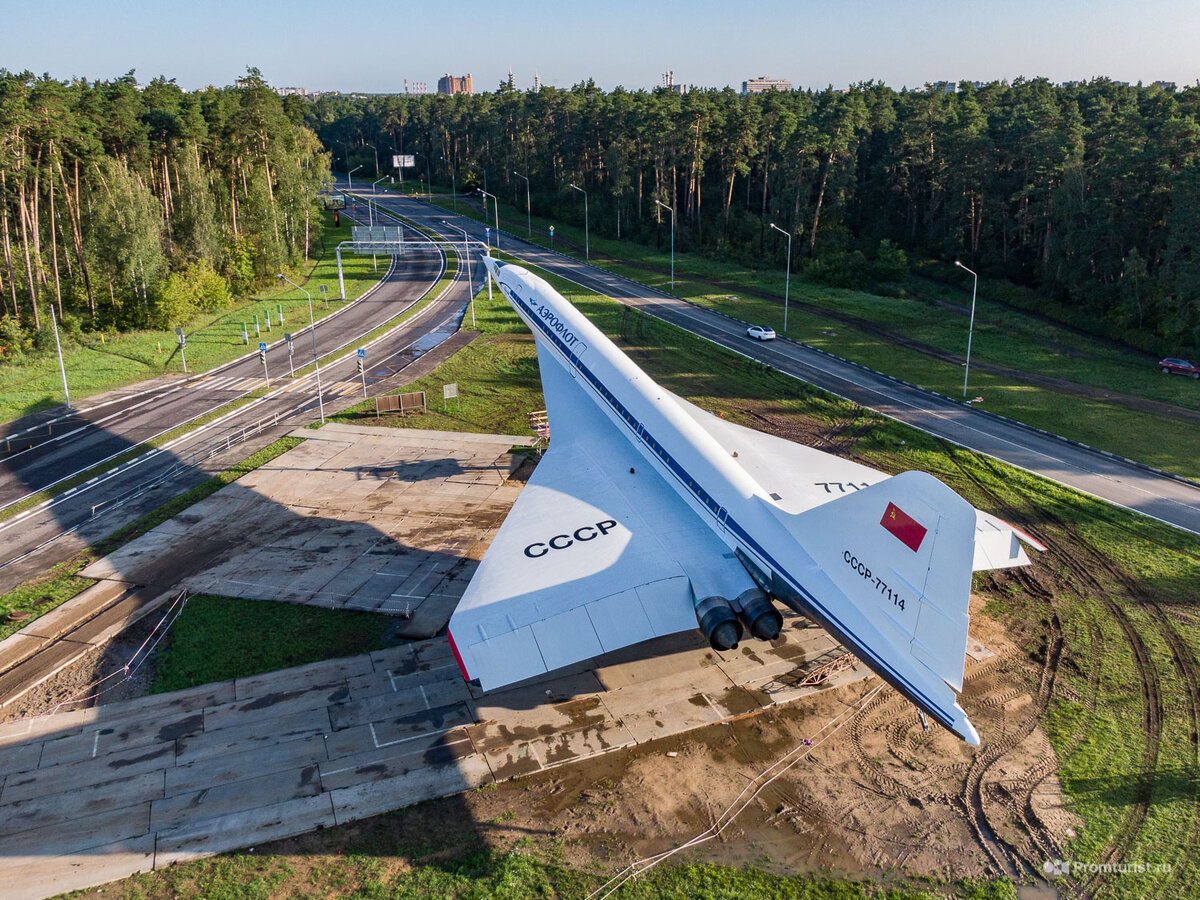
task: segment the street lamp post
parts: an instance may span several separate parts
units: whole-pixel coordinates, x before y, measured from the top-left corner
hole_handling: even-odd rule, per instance
[[[368,143],[364,142],[363,146],[370,147],[374,151],[375,165],[375,175],[378,176],[379,174],[379,164],[378,149],[375,145]]]
[[[530,187],[529,178],[525,175],[512,171],[513,176],[524,178],[526,184],[527,202],[527,233],[530,238],[532,234],[531,229]]]
[[[456,191],[456,170],[452,161],[446,157],[442,157],[442,160],[448,163],[452,176],[452,203],[454,211],[457,212]]]
[[[365,166],[359,165],[352,170],[348,171],[347,175],[349,186],[348,190],[353,190],[352,178],[352,174]]]
[[[585,209],[585,259],[590,260],[590,246],[589,235],[588,212],[588,200],[587,191],[579,187],[572,183],[570,187],[584,195]]]
[[[500,232],[498,214],[498,200],[495,195],[491,194],[484,189],[477,188],[478,192],[486,197],[490,197],[493,203],[495,218],[496,244],[496,249],[499,250],[499,236]],[[485,212],[485,222],[486,220],[486,210]]]
[[[312,337],[312,341],[318,400],[321,423],[325,423],[322,392],[320,379],[319,364],[315,334],[315,322],[311,294],[306,290],[280,273],[278,273],[277,277],[303,292],[308,300],[310,315],[310,333]]]
[[[790,231],[785,231],[774,224],[770,223],[771,228],[785,235],[788,241],[787,266],[785,280],[785,295],[783,325],[783,332],[786,336],[787,329],[788,307],[788,298],[790,287],[790,262],[792,246],[792,235]]]
[[[53,306],[51,304],[50,309],[53,330],[64,392],[65,404],[68,410],[71,410],[71,405],[64,363],[57,325],[57,320],[55,315]]]
[[[426,182],[429,188],[429,195],[431,200],[432,194],[432,184],[431,175],[430,158],[425,154],[415,151],[411,154],[415,157],[418,156],[425,158],[427,165]]]
[[[376,193],[376,186],[388,176],[382,176],[372,183],[371,187],[372,193]],[[369,225],[373,226],[373,212],[370,198],[368,198],[369,216]]]
[[[446,220],[442,220],[443,225],[454,228],[463,234],[464,242],[464,261],[466,266],[469,289],[469,302],[471,310],[472,320],[472,327],[476,327],[476,322],[474,308],[474,298],[473,281],[471,273],[471,263],[469,253],[468,232],[460,226],[450,223]]]
[[[344,149],[345,166],[347,170],[349,167],[348,144],[344,141],[343,141],[334,138],[334,142],[342,145]]]
[[[955,265],[972,274],[974,279],[973,284],[969,331],[966,358],[966,364],[964,373],[963,398],[966,398],[969,373],[970,356],[973,333],[973,325],[975,313],[977,285],[978,278],[977,273],[965,266],[960,261],[956,260]]]
[[[670,282],[672,293],[674,289],[674,245],[675,223],[675,212],[673,208],[656,199],[655,203],[671,212],[671,280]]]

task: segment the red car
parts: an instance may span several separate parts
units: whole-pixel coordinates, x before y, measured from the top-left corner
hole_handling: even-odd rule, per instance
[[[1163,358],[1158,365],[1162,374],[1174,374],[1189,375],[1195,379],[1200,379],[1200,365],[1185,359],[1179,358]]]

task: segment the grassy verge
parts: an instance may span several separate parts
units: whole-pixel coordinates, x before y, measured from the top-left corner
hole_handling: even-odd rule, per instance
[[[372,834],[369,840],[359,838],[333,853],[313,855],[304,859],[268,853],[236,853],[206,860],[177,864],[153,874],[136,875],[106,890],[118,900],[156,900],[203,896],[212,900],[285,896],[297,898],[396,898],[491,898],[495,900],[550,898],[582,900],[602,884],[605,878],[552,861],[544,861],[521,846],[503,853],[489,848],[476,838],[443,846],[427,839],[411,846],[392,838],[383,851]],[[901,888],[882,893],[872,885],[838,879],[793,877],[769,873],[753,867],[740,868],[693,863],[657,867],[613,893],[614,900],[657,900],[661,898],[709,898],[713,900],[868,900],[885,897],[889,900],[933,900],[950,897],[965,900],[1016,900],[1016,890],[1006,881],[965,880],[936,889]]]
[[[703,407],[749,426],[748,408],[801,416],[828,432],[852,420],[861,435],[854,448],[856,458],[890,472],[920,467],[940,478],[973,503],[1029,529],[1052,548],[1035,561],[1034,574],[1044,591],[1030,592],[1021,577],[998,573],[976,575],[976,589],[988,598],[987,614],[1001,620],[1034,663],[1044,661],[1053,626],[1062,631],[1063,647],[1057,675],[1060,688],[1052,698],[1041,721],[1058,754],[1068,806],[1087,823],[1069,850],[1072,859],[1095,862],[1117,841],[1124,859],[1173,864],[1175,871],[1158,885],[1162,897],[1188,897],[1190,877],[1200,873],[1200,766],[1194,742],[1195,715],[1184,698],[1200,695],[1200,686],[1187,661],[1200,659],[1200,616],[1195,603],[1195,586],[1200,583],[1200,539],[1003,464],[953,446],[901,424],[853,407],[674,328],[635,313],[626,316],[619,305],[548,275],[549,279],[660,383]],[[527,434],[526,413],[543,407],[533,339],[502,299],[476,305],[481,337],[409,389],[425,389],[440,398],[439,384],[458,382],[460,402],[442,409],[436,399],[428,415],[377,420],[385,426]],[[1150,753],[1143,688],[1151,683],[1159,706]],[[1122,836],[1133,807],[1145,803],[1147,814],[1128,840]],[[340,415],[344,421],[374,422],[374,412],[364,404]],[[1149,890],[1152,882],[1140,879],[1132,888]]]
[[[64,362],[73,401],[163,374],[183,372],[175,335],[171,330],[134,332],[99,335],[86,334],[64,343]],[[286,330],[308,322],[308,302],[303,293],[288,286],[285,291],[273,286],[230,309],[198,315],[183,326],[188,339],[186,351],[189,373],[205,371],[248,353],[254,344],[244,345],[241,339],[242,322],[247,323],[250,341],[280,339]],[[52,354],[29,358],[18,364],[0,368],[0,423],[63,402],[57,358]],[[350,239],[350,222],[346,219],[338,228],[327,222],[321,253],[295,279],[313,295],[315,315],[321,319],[345,305],[338,297],[337,269],[334,249],[340,240]],[[353,301],[379,280],[369,257],[345,256],[343,263],[347,302]],[[263,324],[269,313],[273,328],[256,337],[253,324],[255,314]],[[321,303],[321,285],[328,288],[329,303]],[[282,307],[285,325],[278,325],[278,307]]]
[[[394,629],[395,619],[367,612],[321,609],[308,606],[201,594],[192,596],[174,624],[167,644],[161,649],[150,693],[159,693],[281,669],[317,661],[378,650],[395,642],[387,640]]]
[[[979,300],[972,346],[972,362],[988,362],[1038,376],[1066,380],[1100,392],[1094,398],[1058,390],[1012,374],[994,374],[972,368],[968,397],[983,396],[983,408],[1051,432],[1192,478],[1200,478],[1200,456],[1194,452],[1195,423],[1103,399],[1107,391],[1200,410],[1200,389],[1191,379],[1164,377],[1138,353],[1058,327],[1006,307]],[[792,275],[787,336],[952,397],[962,396],[962,364],[897,344],[890,334],[961,357],[965,352],[968,321],[964,313],[946,309],[947,302],[969,306],[971,296],[922,280],[913,280],[908,296],[888,297],[814,284]],[[592,262],[614,272],[744,320],[769,324],[781,332],[784,274],[688,254],[676,254],[674,288],[670,283],[670,254],[643,245],[592,237]],[[583,243],[582,229],[556,224],[556,248],[575,252]],[[524,213],[501,203],[502,216],[516,235],[524,234]],[[533,242],[548,247],[547,220],[535,219]],[[459,201],[459,211],[483,221],[477,209]],[[446,198],[436,198],[437,205],[449,209]],[[859,327],[847,318],[861,320],[871,327]],[[888,334],[873,333],[872,327],[885,328]]]
[[[0,639],[5,638],[79,593],[94,582],[78,576],[78,572],[91,563],[141,535],[240,477],[275,458],[300,443],[300,438],[284,437],[134,521],[69,559],[0,596]],[[10,613],[25,613],[28,617],[15,622],[8,621]]]

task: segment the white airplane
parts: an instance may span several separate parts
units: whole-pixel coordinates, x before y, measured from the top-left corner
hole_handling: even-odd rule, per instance
[[[552,441],[492,543],[449,623],[449,640],[464,678],[490,691],[632,644],[698,627],[716,650],[736,648],[746,626],[757,639],[777,639],[783,620],[773,600],[819,622],[862,661],[933,718],[975,746],[980,738],[955,698],[962,689],[971,571],[1028,564],[1017,537],[1042,550],[1043,546],[995,517],[979,512],[940,481],[918,470],[893,476],[711,415],[659,386],[545,280],[518,266],[483,258],[491,278],[534,334]]]

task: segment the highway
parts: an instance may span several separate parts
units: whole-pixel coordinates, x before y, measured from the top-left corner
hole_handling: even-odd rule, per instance
[[[1000,417],[787,339],[762,344],[745,336],[746,324],[569,257],[523,241],[506,231],[499,239],[501,249],[594,291],[625,303],[832,393],[954,443],[1017,466],[1057,482],[1188,531],[1200,535],[1200,486]],[[465,228],[474,240],[485,240],[484,224],[417,201],[385,194],[376,203],[432,229],[445,220]]]
[[[256,350],[257,339],[268,343],[267,368],[273,382],[290,372],[283,327],[277,330],[252,339],[247,354],[206,374],[158,383],[145,391],[123,392],[118,398],[96,404],[84,400],[74,412],[59,419],[49,435],[41,426],[27,436],[34,445],[0,459],[0,508],[97,464],[132,446],[150,439],[265,385],[263,368]],[[363,297],[317,324],[317,352],[324,357],[355,337],[367,333],[403,310],[437,281],[443,269],[443,256],[431,248],[408,255],[405,265],[391,265],[381,283]],[[312,360],[312,344],[307,323],[301,328],[288,328],[294,334],[295,362],[299,367]]]
[[[8,589],[190,487],[287,430],[317,420],[321,409],[314,372],[290,378],[286,344],[281,340],[267,351],[272,388],[265,394],[213,421],[0,525],[0,591]],[[406,255],[370,294],[316,325],[322,395],[326,412],[359,401],[366,393],[384,393],[389,379],[458,329],[467,299],[466,281],[461,270],[453,285],[405,321],[367,345],[364,378],[358,375],[355,351],[342,348],[419,301],[444,273],[444,254],[429,244]],[[8,497],[37,489],[107,459],[264,385],[262,367],[256,352],[201,376],[122,397],[118,402],[95,406],[81,415],[77,432],[45,442],[8,461],[2,485]],[[307,327],[294,333],[296,370],[312,362],[312,344]],[[239,453],[225,452],[241,442],[258,437]],[[478,265],[473,284],[479,285],[483,267]]]

